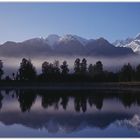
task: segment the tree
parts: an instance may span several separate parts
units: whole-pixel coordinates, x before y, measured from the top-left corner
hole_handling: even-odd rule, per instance
[[[48,63],[46,60],[42,65],[42,78],[44,79],[48,79],[46,78],[51,79],[56,79],[56,75],[57,77],[60,73],[60,70],[59,61],[55,60],[52,65],[52,63]]]
[[[95,74],[94,73],[94,68],[93,64],[90,64],[88,68],[88,73],[91,75]]]
[[[3,73],[4,75],[3,67],[3,63],[1,59],[0,61],[0,81],[2,78]]]
[[[120,75],[120,80],[123,81],[132,81],[134,78],[134,70],[130,64],[131,63],[129,63],[125,65],[121,68]]]
[[[2,94],[1,93],[0,91],[0,111],[1,109],[3,104],[2,103],[3,98],[4,98]]]
[[[61,103],[61,104],[64,110],[66,110],[68,104],[69,98],[68,96],[62,96],[61,100],[62,98]]]
[[[20,64],[19,72],[20,78],[20,80],[34,80],[36,77],[36,72],[35,68],[31,62],[31,60],[26,60],[28,59],[23,58],[21,63]]]
[[[103,65],[101,61],[97,61],[93,68],[94,70],[95,75],[96,74],[100,74],[103,73]]]
[[[42,68],[42,73],[45,78],[47,77],[47,76],[50,72],[50,65],[46,60],[44,63],[43,61]]]
[[[13,80],[16,80],[15,75],[15,73],[12,73]]]
[[[18,103],[19,101],[21,111],[24,112],[28,111],[29,112],[33,104],[35,103],[36,99],[36,95],[35,91],[31,90],[19,90],[19,94],[17,94],[18,98]]]
[[[20,80],[20,76],[18,71],[16,74],[16,79],[14,80]]]
[[[69,71],[67,62],[65,60],[62,65],[60,67],[62,71],[62,73],[61,71],[62,75],[67,75]]]
[[[8,76],[6,76],[5,79],[7,81],[11,81],[12,79]]]
[[[95,65],[91,64],[89,65],[88,69],[88,73],[92,76],[99,75],[103,73],[103,65],[101,61],[97,61]]]
[[[80,70],[82,74],[86,74],[87,70],[87,61],[84,57],[80,65],[80,67],[81,65]]]
[[[77,58],[74,63],[74,70],[75,74],[80,74],[80,60],[81,59]]]
[[[51,62],[49,65],[48,73],[49,75],[53,75],[54,73],[54,66]]]
[[[92,65],[92,64],[89,65],[88,70],[88,71],[91,77],[92,76],[94,80],[95,81],[101,81],[105,80],[105,77],[103,69],[103,65],[101,61],[97,61],[96,64]]]
[[[140,63],[136,68],[136,80],[140,81]]]
[[[57,60],[55,60],[53,64],[53,68],[54,74],[58,75],[59,73],[60,75],[60,70],[59,61]]]

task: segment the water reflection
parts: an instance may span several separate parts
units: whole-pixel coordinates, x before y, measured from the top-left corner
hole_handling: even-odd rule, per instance
[[[119,122],[127,122],[123,120],[131,120],[137,114],[138,118],[140,114],[139,105],[140,107],[140,93],[128,91],[124,93],[125,92],[118,92],[111,91],[113,92],[89,91],[52,91],[28,89],[29,90],[21,89],[15,89],[11,90],[0,90],[0,122],[6,125],[20,124],[29,128],[37,129],[41,129],[45,128],[49,133],[53,133],[64,132],[64,133],[71,132],[77,132],[88,127],[93,128],[97,128],[104,129],[108,127],[112,124],[118,121],[119,126],[124,126],[124,123]]]
[[[87,110],[87,105],[88,105],[92,108],[93,104],[96,108],[96,109],[100,110],[102,109],[104,100],[111,99],[111,100],[114,99],[118,100],[124,107],[128,107],[129,109],[132,105],[136,105],[139,106],[140,104],[140,93],[136,92],[128,92],[128,91],[125,93],[114,93],[116,92],[108,93],[93,91],[94,92],[78,91],[54,91],[38,90],[34,90],[30,89],[30,90],[21,89],[19,90],[13,90],[13,92],[11,95],[9,90],[5,90],[5,92],[3,95],[1,90],[0,92],[0,108],[2,108],[2,101],[4,98],[5,94],[12,97],[12,98],[16,98],[18,101],[19,102],[21,111],[24,112],[28,111],[29,112],[32,106],[35,102],[37,97],[41,97],[42,102],[41,100],[42,107],[46,109],[49,107],[54,107],[54,109],[58,110],[61,105],[64,110],[67,110],[67,106],[70,100],[73,99],[74,108],[76,112],[86,112]]]

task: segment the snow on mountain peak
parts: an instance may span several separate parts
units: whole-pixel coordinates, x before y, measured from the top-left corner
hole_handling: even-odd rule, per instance
[[[113,43],[113,45],[117,46],[116,47],[120,46],[121,47],[125,47],[130,48],[134,51],[132,52],[139,53],[140,53],[140,33],[135,36],[137,37],[132,38],[128,38],[124,40],[118,40]]]
[[[124,40],[117,40],[112,44],[115,45],[116,47],[120,46],[118,47],[122,47],[127,44],[128,44],[134,40],[132,38],[128,38]]]
[[[71,40],[75,41],[79,41],[82,45],[86,45],[88,41],[87,39],[80,37],[76,35],[74,35],[68,34],[63,36],[58,40],[61,41],[66,42],[69,41],[73,41]]]
[[[129,129],[132,128],[138,131],[139,133],[140,131],[140,116],[137,114],[135,114],[131,119],[127,119],[121,120],[116,121],[116,124],[119,126],[121,126],[129,128]]]
[[[53,34],[49,35],[46,39],[46,42],[51,46],[55,45],[58,41],[60,38],[60,36]]]
[[[58,40],[61,41],[65,42],[68,41],[75,40],[74,36],[69,34],[63,36]]]
[[[124,47],[126,47],[131,48],[134,52],[139,53],[140,51],[140,40],[134,40],[128,44],[124,45]]]

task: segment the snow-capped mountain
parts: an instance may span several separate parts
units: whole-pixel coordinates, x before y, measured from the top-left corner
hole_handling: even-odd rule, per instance
[[[61,41],[65,42],[70,41],[78,41],[83,45],[87,45],[85,44],[89,41],[88,40],[83,38],[76,35],[74,35],[68,34],[63,36],[58,40]]]
[[[139,33],[136,37],[132,38],[128,38],[125,40],[118,40],[113,43],[113,45],[117,46],[116,47],[120,46],[119,47],[131,48],[135,53],[140,54],[140,35]]]
[[[49,44],[47,45],[50,45],[52,47],[58,42],[61,37],[57,35],[53,34],[49,35],[45,40],[47,41],[45,42]]]
[[[60,36],[53,34],[51,35],[50,35],[45,39],[48,44],[53,47],[55,45],[60,42],[64,42],[67,43],[69,41],[75,40],[79,41],[82,45],[87,45],[85,44],[89,41],[88,40],[76,35],[74,35],[68,34],[60,37]]]
[[[133,51],[129,48],[118,47],[114,47],[114,45],[113,45],[107,41],[107,40],[103,38],[98,38],[100,39],[93,40],[88,43],[87,42],[86,48],[88,51],[88,55],[93,56],[91,55],[100,56],[111,56],[109,57],[113,56],[111,57],[116,56],[114,57],[118,56],[129,55],[133,55]]]
[[[140,40],[134,40],[128,44],[124,45],[124,47],[130,48],[136,53],[140,53]]]
[[[66,43],[72,41],[80,41],[73,35],[68,34],[63,36],[59,39],[59,42],[63,42]]]
[[[112,44],[115,45],[117,47],[122,47],[127,44],[128,44],[133,41],[133,38],[128,38],[124,40],[117,40]]]
[[[121,126],[126,127],[130,129],[131,128],[137,130],[139,133],[140,131],[140,116],[137,114],[136,114],[130,119],[128,119],[117,121],[116,122],[117,125],[123,127]]]
[[[26,57],[47,56],[92,56],[105,56],[109,57],[118,56],[134,55],[134,53],[131,48],[125,47],[116,47],[103,38],[95,39],[85,39],[81,37],[75,35],[71,35],[70,34],[62,36],[54,35],[49,35],[46,39],[42,38],[35,38],[31,39],[21,42],[16,42],[8,41],[0,46],[0,56],[6,56],[17,57],[17,56],[24,57],[28,56]]]

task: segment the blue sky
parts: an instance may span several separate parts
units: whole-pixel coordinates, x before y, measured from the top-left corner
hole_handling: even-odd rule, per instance
[[[124,39],[127,37],[132,37],[136,35],[136,34],[140,32],[140,3],[0,3],[0,44],[8,40],[15,41],[22,41],[30,38],[39,37],[46,37],[50,34],[56,34],[60,35],[69,34],[75,34],[87,38],[94,38],[103,37],[111,42],[117,39]]]

